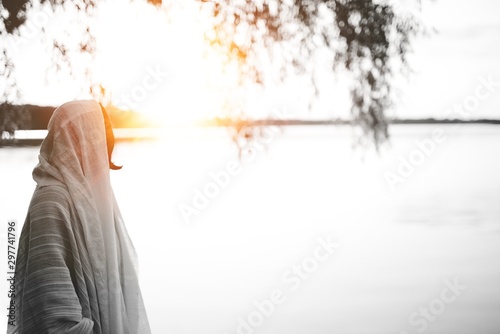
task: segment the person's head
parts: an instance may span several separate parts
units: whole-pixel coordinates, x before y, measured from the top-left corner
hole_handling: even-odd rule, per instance
[[[103,115],[105,127],[106,134],[106,138],[107,150],[108,154],[109,166],[111,170],[118,170],[122,168],[122,166],[116,166],[111,160],[112,153],[114,148],[115,140],[113,131],[109,117],[109,116],[105,108],[101,105],[100,104]]]
[[[58,107],[54,112],[48,124],[48,133],[41,146],[39,158],[40,162],[34,170],[33,174],[38,185],[51,183],[54,179],[65,184],[74,183],[87,184],[93,187],[98,187],[109,181],[109,169],[116,170],[122,168],[115,165],[111,160],[114,144],[114,135],[108,115],[104,108],[94,100],[81,100],[66,103]]]

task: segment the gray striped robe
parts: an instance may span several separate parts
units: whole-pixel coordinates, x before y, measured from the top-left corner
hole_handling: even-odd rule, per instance
[[[15,328],[9,325],[11,333],[27,334],[64,333],[78,334],[101,333],[99,312],[93,275],[81,225],[68,192],[64,186],[52,186],[37,188],[34,193],[20,237],[16,264],[15,287],[15,300],[16,316],[14,320]]]

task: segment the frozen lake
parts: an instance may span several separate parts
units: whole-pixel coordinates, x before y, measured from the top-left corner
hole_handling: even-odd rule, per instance
[[[377,155],[373,150],[353,150],[349,130],[337,127],[294,127],[269,135],[264,150],[259,146],[240,160],[224,129],[202,129],[168,134],[156,141],[121,142],[116,145],[114,161],[124,169],[111,172],[114,191],[139,256],[141,285],[153,333],[208,334],[260,333],[265,334],[399,333],[486,334],[500,332],[500,135],[500,127],[481,125],[437,125],[433,126],[392,126],[392,142]],[[30,174],[37,161],[38,147],[0,148],[0,218],[4,230],[0,232],[4,250],[8,219],[16,220],[20,231],[35,184]]]

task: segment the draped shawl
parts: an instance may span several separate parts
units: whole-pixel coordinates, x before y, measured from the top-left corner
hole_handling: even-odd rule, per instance
[[[136,253],[125,226],[110,183],[109,167],[104,120],[100,105],[95,100],[69,102],[56,109],[48,124],[48,133],[41,146],[38,165],[33,169],[33,177],[37,184],[20,237],[16,265],[15,287],[15,317],[8,329],[8,333],[38,333],[150,334],[150,329],[138,282]]]

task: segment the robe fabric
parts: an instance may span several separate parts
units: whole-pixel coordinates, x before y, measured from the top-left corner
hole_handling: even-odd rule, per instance
[[[56,109],[49,122],[48,133],[41,146],[38,164],[33,171],[33,178],[37,183],[19,239],[15,280],[15,318],[8,328],[8,333],[27,334],[61,333],[76,334],[150,334],[150,329],[139,285],[136,253],[117,204],[111,185],[104,119],[101,107],[95,100],[69,102]]]

